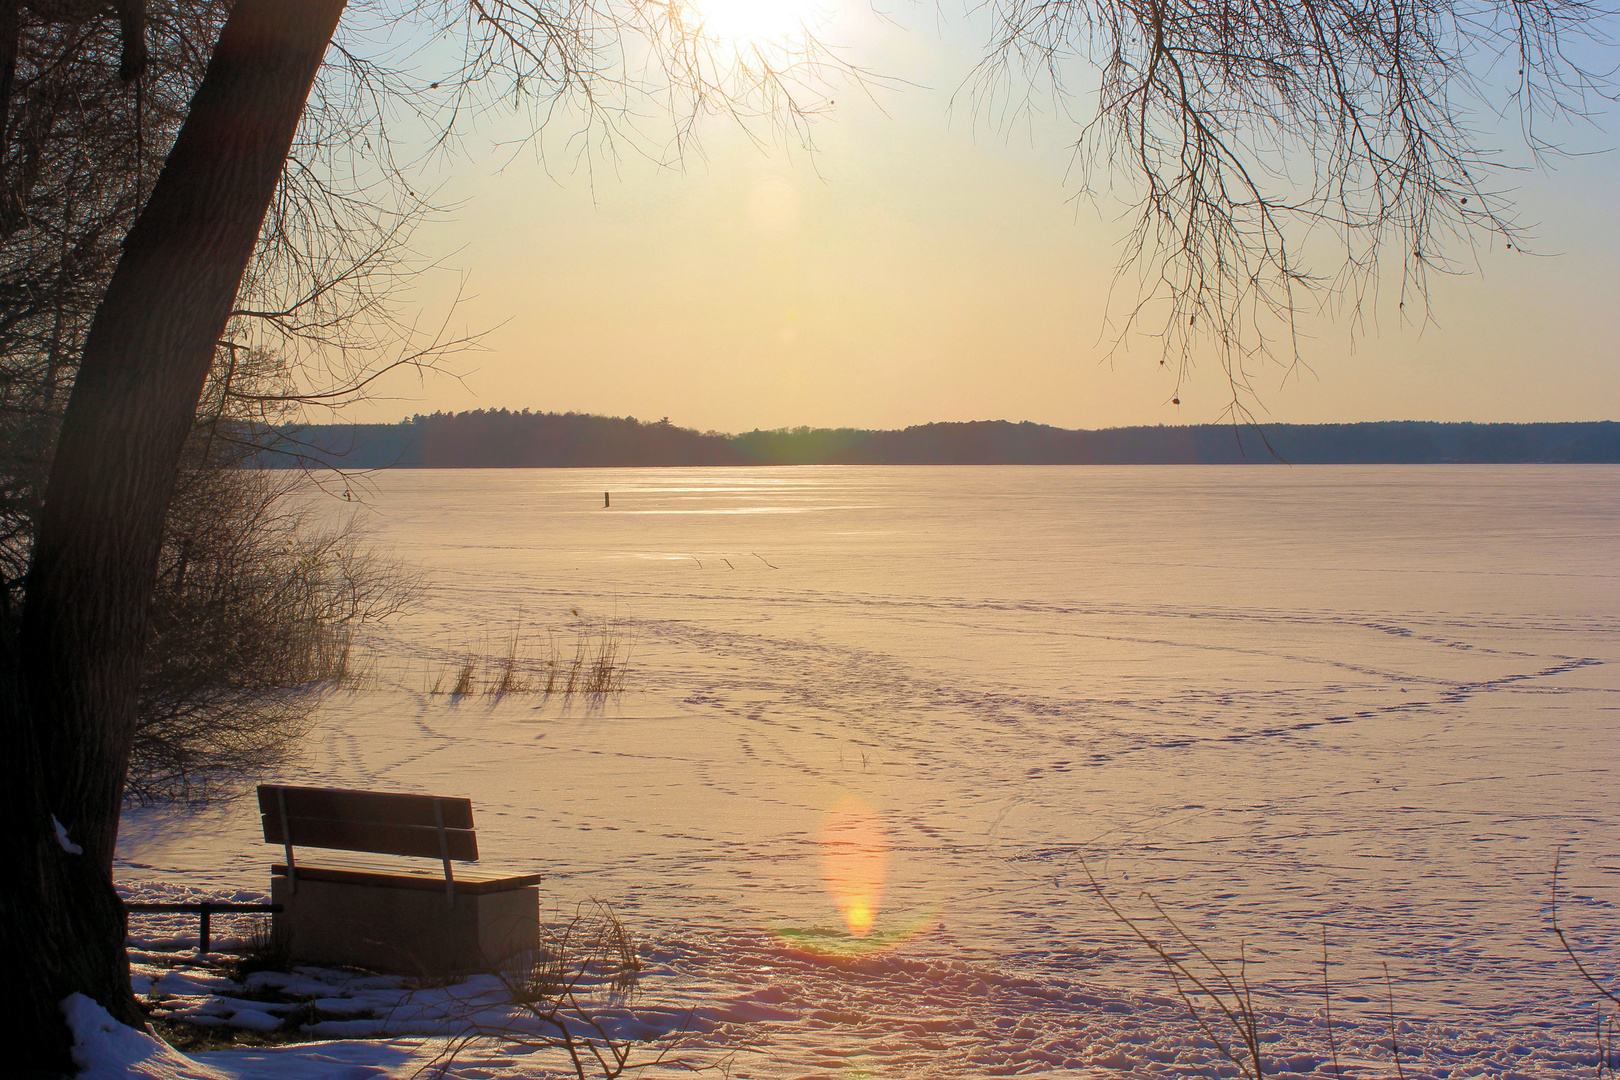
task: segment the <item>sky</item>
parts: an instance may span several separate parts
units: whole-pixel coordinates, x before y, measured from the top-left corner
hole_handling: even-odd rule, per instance
[[[893,428],[933,421],[1004,419],[1078,428],[1220,422],[1231,395],[1213,353],[1202,354],[1179,393],[1154,338],[1117,339],[1109,319],[1132,286],[1114,277],[1129,207],[1116,197],[1080,198],[1073,168],[1074,123],[1049,108],[1012,126],[985,116],[966,95],[984,24],[949,8],[905,4],[881,20],[858,0],[822,0],[820,33],[855,64],[905,80],[903,84],[829,88],[827,113],[811,125],[814,149],[715,117],[699,125],[699,140],[673,166],[636,153],[572,155],[565,122],[522,149],[511,147],[531,126],[526,114],[489,114],[454,154],[422,178],[451,209],[421,229],[414,247],[437,268],[421,273],[404,302],[419,324],[481,334],[479,348],[445,360],[453,374],[389,378],[339,418],[369,423],[440,410],[507,408],[626,415],[727,432],[806,425]],[[1536,239],[1533,255],[1486,242],[1475,252],[1451,251],[1467,273],[1435,282],[1429,322],[1405,323],[1387,291],[1355,321],[1338,304],[1304,319],[1303,368],[1274,363],[1257,370],[1255,412],[1261,421],[1303,423],[1384,420],[1546,421],[1620,419],[1620,199],[1620,164],[1600,115],[1592,127],[1569,133],[1570,146],[1593,153],[1514,173],[1507,181]],[[757,0],[732,10],[710,0],[716,22],[795,0]],[[1511,120],[1492,136],[1520,163]]]

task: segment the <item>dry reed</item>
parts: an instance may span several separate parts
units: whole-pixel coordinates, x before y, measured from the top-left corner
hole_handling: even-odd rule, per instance
[[[630,646],[622,623],[612,619],[592,620],[581,618],[574,628],[572,644],[568,647],[565,636],[553,631],[546,635],[543,655],[533,655],[526,649],[521,616],[496,656],[484,648],[473,647],[451,668],[441,670],[427,693],[457,697],[479,694],[498,697],[513,694],[532,694],[540,696],[581,697],[599,699],[624,691]]]

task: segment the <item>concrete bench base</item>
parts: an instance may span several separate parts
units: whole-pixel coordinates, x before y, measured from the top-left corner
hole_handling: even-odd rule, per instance
[[[513,953],[539,948],[539,890],[531,886],[484,894],[457,894],[452,908],[443,891],[300,879],[295,892],[283,876],[272,877],[272,902],[283,908],[274,918],[274,932],[287,943],[294,961],[360,968],[409,975],[439,975],[489,971]]]

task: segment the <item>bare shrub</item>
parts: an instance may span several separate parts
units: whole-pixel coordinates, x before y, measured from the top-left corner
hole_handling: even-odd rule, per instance
[[[634,995],[642,966],[634,938],[610,906],[595,900],[582,904],[567,922],[543,928],[543,941],[538,949],[513,956],[498,967],[498,974],[516,1002],[526,1006],[546,1005],[571,988],[576,993],[587,978],[593,985],[619,995]]]
[[[1150,893],[1139,894],[1171,932],[1169,945],[1153,934],[1147,925],[1125,914],[1099,883],[1084,859],[1079,859],[1090,888],[1117,921],[1158,959],[1198,1030],[1245,1080],[1264,1080],[1268,1060],[1262,1053],[1262,1045],[1274,1041],[1254,1000],[1254,992],[1248,980],[1246,944],[1240,941],[1235,968],[1215,958],[1204,946],[1190,936]],[[1329,1060],[1335,1076],[1340,1076],[1339,1049],[1333,1021],[1326,928],[1322,929],[1322,981]],[[1398,1078],[1404,1078],[1392,981],[1386,963],[1384,969],[1388,1000],[1388,1030],[1393,1066]]]
[[[659,1065],[682,1065],[669,1057],[675,1048],[672,1039],[637,1060],[638,1042],[615,1034],[607,1015],[628,1003],[637,991],[642,966],[633,937],[610,907],[595,900],[582,904],[566,922],[544,928],[540,948],[507,958],[495,971],[517,1012],[511,1021],[499,1024],[474,1020],[465,1034],[451,1041],[426,1071],[437,1078],[448,1075],[460,1053],[475,1043],[491,1042],[532,1051],[562,1051],[576,1076],[598,1075],[607,1080]]]
[[[1080,860],[1091,888],[1112,915],[1160,960],[1175,989],[1199,1030],[1246,1080],[1263,1080],[1261,1025],[1246,974],[1247,960],[1241,943],[1236,971],[1230,971],[1193,940],[1149,894],[1142,895],[1192,954],[1184,961],[1120,909],[1096,880],[1088,865]]]
[[[300,477],[244,470],[217,469],[192,472],[171,513],[148,635],[128,791],[135,800],[205,801],[229,790],[237,779],[283,764],[302,736],[321,697],[351,676],[364,625],[399,611],[414,598],[419,585],[413,572],[368,547],[365,531],[357,520],[323,527],[287,502]]]

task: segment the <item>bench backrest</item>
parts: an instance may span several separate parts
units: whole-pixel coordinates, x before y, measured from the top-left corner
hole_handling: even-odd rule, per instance
[[[258,792],[265,842],[287,847],[302,846],[447,860],[475,861],[479,858],[470,799],[260,784]]]

